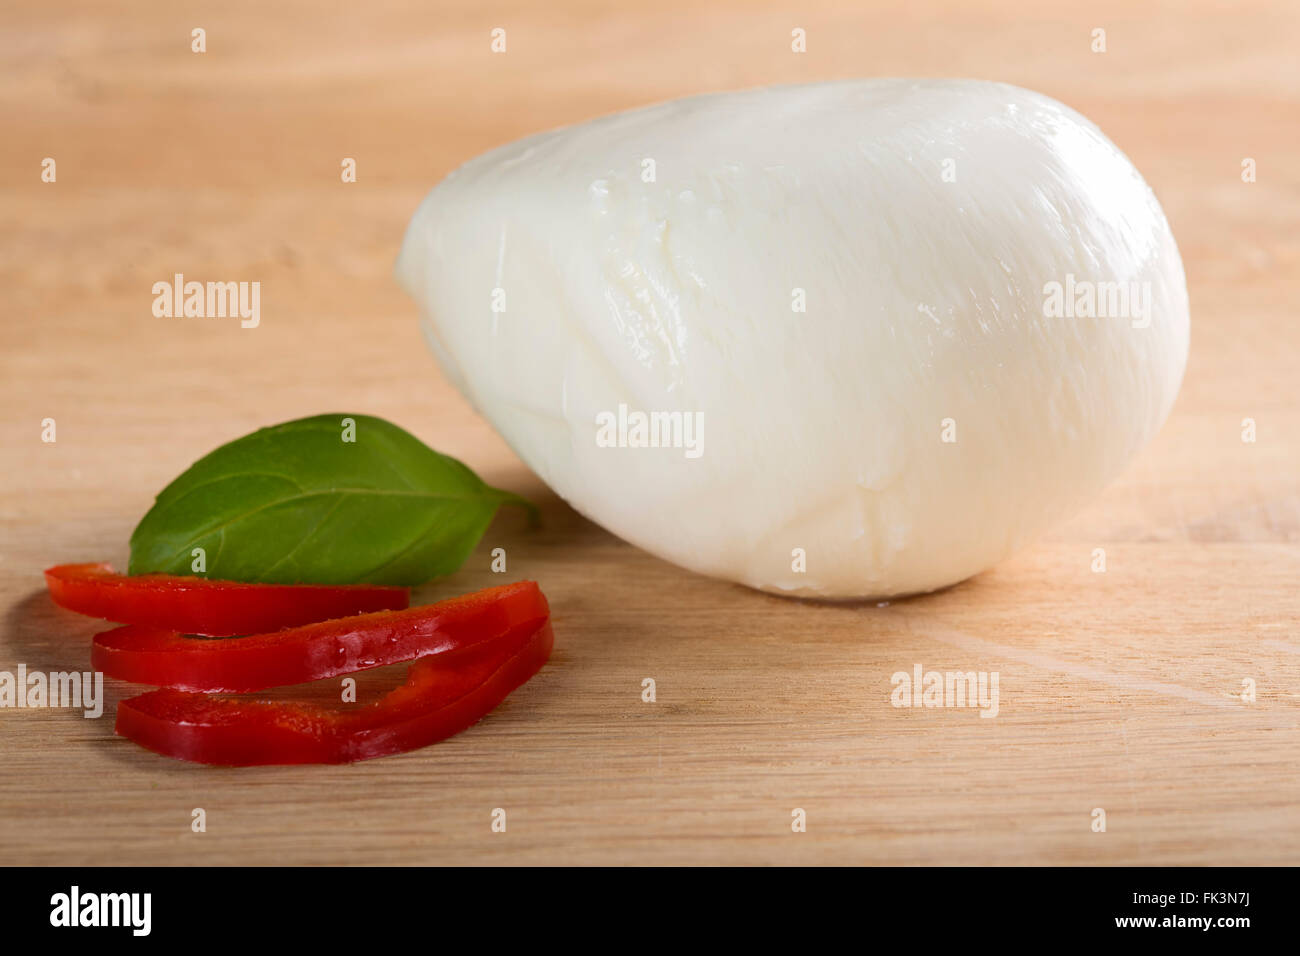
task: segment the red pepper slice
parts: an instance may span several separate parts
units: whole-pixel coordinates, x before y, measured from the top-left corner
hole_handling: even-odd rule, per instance
[[[483,644],[417,661],[411,666],[406,683],[376,703],[346,711],[304,704],[228,699],[167,689],[157,690],[122,702],[118,709],[116,732],[160,754],[197,762],[230,766],[349,762],[413,750],[451,736],[474,724],[538,671],[548,658],[554,641],[548,618],[515,626]]]
[[[266,632],[322,620],[369,612],[407,608],[409,601],[409,588],[362,585],[327,586],[247,583],[161,574],[126,576],[115,573],[108,563],[60,565],[45,571],[49,591],[55,603],[76,612],[121,623],[155,626],[186,633],[220,636]]]
[[[513,628],[546,620],[550,610],[536,582],[527,581],[487,589],[418,608],[357,615],[259,635],[214,640],[186,637],[174,631],[131,625],[95,635],[92,653],[92,667],[114,678],[190,691],[237,693],[308,682],[379,666],[461,650],[510,632]]]

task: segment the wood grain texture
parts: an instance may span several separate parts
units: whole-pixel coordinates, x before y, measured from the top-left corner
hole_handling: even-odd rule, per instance
[[[476,728],[428,750],[341,768],[217,770],[157,758],[70,710],[0,710],[0,863],[1295,863],[1300,845],[1300,388],[1300,59],[1300,16],[1292,3],[1187,4],[918,2],[885,6],[663,0],[642,4],[496,2],[223,4],[9,0],[0,12],[0,449],[0,670],[85,668],[94,624],[51,606],[39,572],[58,561],[126,558],[127,537],[157,490],[200,454],[262,424],[340,408],[386,416],[544,507],[540,531],[503,516],[463,572],[421,590],[427,600],[490,584],[489,549],[507,547],[511,574],[539,579],[553,602],[557,648],[551,664]],[[991,77],[1042,90],[1089,115],[1131,156],[1161,198],[1184,256],[1193,310],[1192,356],[1172,420],[1123,477],[1084,511],[996,569],[939,594],[880,607],[796,603],[695,576],[649,557],[583,520],[546,491],[440,376],[390,271],[407,219],[426,190],[463,159],[529,132],[679,95],[768,83],[893,74]],[[151,285],[174,274],[262,282],[262,324],[153,318]],[[890,707],[890,675],[913,667],[1000,672],[1000,713]],[[489,53],[491,27],[508,28],[508,54]],[[343,156],[358,159],[358,183],[339,183]],[[808,30],[808,54],[789,52],[794,26]],[[190,53],[192,27],[207,29],[208,53]],[[1108,53],[1089,52],[1092,28],[1107,29]],[[39,181],[44,156],[57,158],[58,183]],[[44,417],[57,419],[58,443],[39,441]],[[109,681],[108,714],[132,688]],[[207,833],[189,831],[193,807],[207,810]],[[1241,182],[1242,158],[1258,161],[1258,183]],[[507,833],[489,830],[494,807],[508,810]],[[657,679],[657,703],[641,702],[642,678]],[[807,833],[790,832],[794,807],[807,810]],[[1094,807],[1108,811],[1107,833],[1091,832]],[[1089,570],[1096,547],[1107,550],[1107,573]],[[1257,420],[1258,441],[1242,443],[1244,417]],[[1258,700],[1241,702],[1242,678],[1256,681]]]

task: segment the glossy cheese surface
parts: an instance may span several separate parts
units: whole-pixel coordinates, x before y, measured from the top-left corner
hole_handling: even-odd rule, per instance
[[[1052,99],[1012,86],[976,81],[880,79],[761,89],[680,100],[534,136],[474,158],[431,191],[411,222],[398,264],[398,277],[419,303],[427,339],[447,375],[540,477],[580,512],[637,546],[695,571],[778,592],[833,598],[877,598],[937,589],[987,568],[1097,493],[1161,427],[1178,391],[1188,350],[1188,300],[1178,249],[1156,197],[1127,158],[1086,119]],[[663,446],[642,448],[636,417],[657,412]]]

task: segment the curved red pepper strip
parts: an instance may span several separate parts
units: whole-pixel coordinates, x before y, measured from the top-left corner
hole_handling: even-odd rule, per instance
[[[129,576],[116,574],[108,563],[60,565],[45,571],[49,592],[55,603],[76,612],[121,623],[145,625],[186,633],[219,636],[268,632],[307,623],[361,613],[407,608],[409,601],[409,588],[365,585],[284,585],[238,582],[160,574]]]
[[[509,633],[483,645],[418,661],[411,666],[406,683],[378,702],[348,711],[304,704],[225,699],[164,689],[123,701],[118,709],[116,732],[160,754],[201,763],[235,766],[349,762],[414,750],[455,734],[477,722],[540,669],[550,655],[553,639],[549,618],[512,628]]]
[[[174,631],[131,625],[95,635],[92,652],[92,667],[113,678],[191,691],[237,693],[308,682],[366,669],[464,649],[503,636],[516,627],[547,619],[549,607],[536,582],[528,581],[490,588],[423,607],[351,616],[265,634],[216,640],[186,637]]]

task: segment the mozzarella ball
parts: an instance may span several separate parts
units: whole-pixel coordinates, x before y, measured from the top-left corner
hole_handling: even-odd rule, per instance
[[[942,588],[987,568],[1096,494],[1156,434],[1176,397],[1188,351],[1188,300],[1180,255],[1157,199],[1129,160],[1089,121],[1051,98],[1012,86],[978,81],[876,79],[761,89],[683,99],[536,135],[472,159],[431,191],[410,223],[396,271],[422,310],[423,330],[444,372],[532,469],[577,511],[640,548],[691,570],[774,592],[825,598],[881,598]]]

